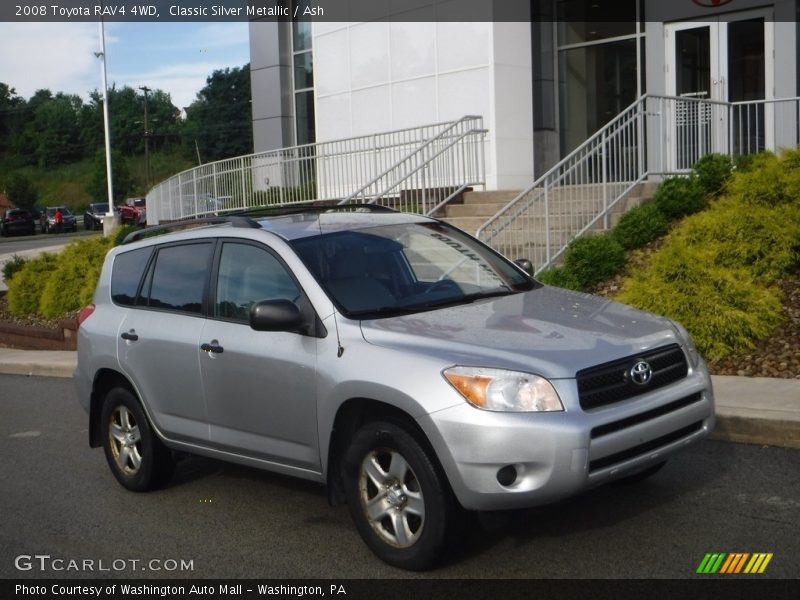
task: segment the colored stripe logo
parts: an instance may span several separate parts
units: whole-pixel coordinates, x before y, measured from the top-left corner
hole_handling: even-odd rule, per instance
[[[762,574],[773,557],[773,553],[707,553],[697,569],[696,573],[701,574]]]

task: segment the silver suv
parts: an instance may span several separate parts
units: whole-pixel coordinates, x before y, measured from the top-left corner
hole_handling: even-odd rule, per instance
[[[346,501],[363,540],[385,562],[411,570],[431,567],[446,551],[465,511],[509,509],[549,503],[611,480],[644,478],[658,470],[672,453],[707,436],[714,423],[713,393],[707,369],[681,325],[603,299],[540,285],[519,267],[466,234],[434,219],[384,211],[315,209],[257,219],[242,216],[201,220],[196,228],[149,237],[147,229],[107,255],[93,303],[80,314],[76,386],[89,418],[90,446],[103,446],[110,469],[124,487],[139,492],[164,484],[173,471],[173,451],[196,453],[327,484],[331,502]]]

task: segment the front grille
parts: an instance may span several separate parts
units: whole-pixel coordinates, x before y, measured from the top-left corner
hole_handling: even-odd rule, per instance
[[[703,421],[698,421],[688,426],[640,445],[628,449],[596,460],[590,461],[589,468],[589,473],[638,456],[667,445],[688,436],[701,430],[703,426]]]
[[[581,408],[587,410],[618,402],[669,384],[684,378],[688,372],[688,366],[685,355],[677,343],[660,348],[579,371],[576,376]],[[652,377],[646,385],[635,384],[629,375],[630,369],[641,360],[647,361],[652,370]]]
[[[692,405],[698,402],[702,399],[702,392],[697,393],[648,411],[634,415],[630,417],[595,427],[591,431],[591,438],[595,439],[659,417]]]

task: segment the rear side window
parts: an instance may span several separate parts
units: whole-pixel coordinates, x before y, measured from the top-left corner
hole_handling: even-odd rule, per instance
[[[198,314],[202,313],[205,283],[208,274],[212,247],[212,243],[203,243],[163,247],[158,250],[150,288],[148,307]]]
[[[133,306],[142,276],[153,248],[144,248],[119,254],[115,259],[112,271],[111,286],[111,293],[113,302],[123,306]]]

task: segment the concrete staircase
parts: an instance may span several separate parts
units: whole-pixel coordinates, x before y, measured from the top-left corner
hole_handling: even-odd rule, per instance
[[[602,187],[597,185],[578,186],[564,186],[550,191],[548,199],[549,214],[545,214],[543,202],[537,202],[533,209],[525,211],[503,234],[503,247],[498,249],[512,259],[523,257],[541,261],[545,251],[548,224],[551,244],[562,246],[570,242],[576,232],[585,226],[603,210]],[[441,219],[463,230],[473,234],[494,215],[518,195],[519,191],[499,191],[479,192],[471,191],[463,194],[461,203],[448,205]],[[613,228],[625,212],[632,208],[647,203],[653,196],[658,183],[646,182],[635,186],[617,203],[609,214],[608,227]],[[601,231],[606,227],[602,219],[592,226],[592,231]],[[620,184],[620,188],[623,192],[627,184]]]

